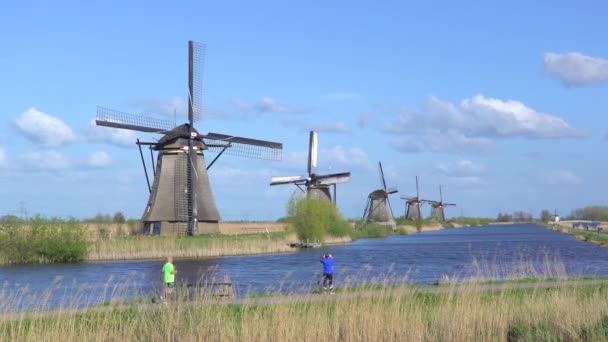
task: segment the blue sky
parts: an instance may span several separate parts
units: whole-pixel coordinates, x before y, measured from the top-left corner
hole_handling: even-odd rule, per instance
[[[206,109],[199,130],[278,141],[284,144],[283,162],[268,162],[225,156],[210,170],[211,185],[224,220],[264,220],[282,217],[293,186],[269,187],[270,177],[305,174],[308,130],[319,130],[320,158],[318,172],[352,171],[352,182],[338,186],[338,206],[347,217],[360,217],[368,194],[379,186],[377,162],[382,160],[389,185],[398,186],[400,196],[415,193],[415,175],[419,175],[422,198],[437,199],[439,183],[444,186],[444,199],[459,205],[449,209],[446,216],[495,216],[500,211],[527,210],[536,215],[546,207],[567,215],[571,209],[593,204],[607,205],[603,191],[608,165],[604,159],[608,121],[608,48],[605,43],[607,5],[601,1],[557,2],[376,2],[336,1],[300,2],[268,1],[175,1],[23,2],[0,5],[0,185],[0,214],[19,214],[21,202],[30,214],[79,218],[122,211],[129,217],[140,217],[147,199],[147,188],[134,139],[151,140],[154,136],[91,126],[98,105],[127,112],[172,118],[175,110],[183,119],[187,89],[187,40],[207,43],[203,98]],[[396,215],[403,215],[403,202],[395,195],[391,202]]]

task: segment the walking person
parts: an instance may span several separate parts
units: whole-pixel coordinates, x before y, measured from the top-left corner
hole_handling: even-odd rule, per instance
[[[333,266],[335,262],[334,257],[329,253],[325,253],[320,261],[323,265],[323,288],[326,292],[329,288],[329,290],[333,290],[334,286],[333,285],[333,274],[334,270]]]
[[[166,262],[160,271],[163,273],[164,291],[162,301],[166,301],[168,297],[173,291],[175,284],[175,275],[177,272],[173,263],[173,257],[168,257]]]

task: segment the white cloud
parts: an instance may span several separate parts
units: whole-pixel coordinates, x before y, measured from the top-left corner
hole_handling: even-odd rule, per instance
[[[565,86],[586,86],[608,81],[608,60],[600,58],[587,56],[577,52],[571,52],[563,54],[551,53],[549,52],[544,54],[544,66],[546,73],[558,77]]]
[[[363,113],[359,116],[357,124],[361,128],[367,128],[369,124],[369,120],[370,114],[368,113]]]
[[[103,142],[112,144],[121,147],[130,147],[134,146],[137,139],[136,132],[131,130],[122,129],[99,126],[96,125],[95,120],[91,120],[85,130],[87,133],[87,141],[92,142]]]
[[[110,156],[107,152],[103,151],[98,151],[89,155],[89,156],[86,161],[86,165],[97,168],[103,168],[108,166],[112,164],[112,160]]]
[[[420,113],[402,109],[398,120],[385,125],[384,131],[401,136],[392,141],[392,146],[402,152],[423,152],[423,151],[456,153],[461,152],[475,153],[486,152],[493,148],[495,138],[513,138],[517,137],[533,139],[581,138],[589,136],[589,132],[573,128],[564,120],[556,116],[536,111],[518,101],[487,98],[482,95],[477,95],[471,98],[464,99],[457,105],[442,100],[436,97],[431,97],[425,104]]]
[[[451,129],[445,132],[438,131],[430,132],[425,132],[419,135],[409,135],[393,139],[390,144],[396,150],[403,153],[435,152],[438,153],[464,153],[481,154],[493,151],[494,147],[494,143],[491,139],[483,137],[468,137],[457,131]]]
[[[294,114],[301,114],[310,112],[310,109],[293,107],[282,104],[278,102],[274,99],[270,97],[262,97],[257,103],[253,104],[248,103],[244,101],[237,99],[231,99],[230,103],[236,108],[243,111],[252,111],[262,113]]]
[[[445,162],[440,162],[435,165],[435,169],[444,175],[448,176],[457,177],[464,177],[482,174],[485,170],[485,167],[483,165],[477,164],[472,161],[468,160],[455,160],[457,161]]]
[[[329,149],[321,149],[319,152],[319,166],[324,168],[345,167],[358,167],[371,168],[372,166],[367,154],[362,148],[356,147],[346,148],[341,145],[337,145]]]
[[[0,168],[6,167],[8,163],[7,161],[6,154],[3,148],[0,148]]]
[[[326,122],[314,125],[313,125],[311,129],[320,132],[335,133],[342,134],[346,134],[351,133],[351,128],[343,122],[339,122],[329,123]]]
[[[542,175],[542,179],[546,184],[553,185],[579,185],[583,183],[583,179],[569,170],[559,169],[557,170],[553,170],[549,171]]]
[[[62,153],[52,150],[47,151],[36,151],[20,155],[18,159],[20,162],[19,168],[25,170],[60,170],[68,168],[71,164],[67,157],[65,157]]]
[[[341,145],[337,145],[327,149],[319,149],[318,154],[318,170],[332,170],[329,172],[346,172],[350,170],[342,170],[342,168],[347,168],[358,167],[368,169],[375,167],[370,161],[367,154],[362,148],[356,147],[346,148]],[[282,163],[277,167],[290,170],[295,174],[299,171],[303,176],[306,172],[308,156],[308,151],[302,151],[300,152],[289,152],[284,154]],[[282,171],[275,174],[282,174]]]
[[[16,120],[15,124],[24,135],[33,142],[48,147],[58,147],[66,144],[75,142],[77,138],[71,128],[60,119],[45,113],[39,111],[33,107],[22,113]]]

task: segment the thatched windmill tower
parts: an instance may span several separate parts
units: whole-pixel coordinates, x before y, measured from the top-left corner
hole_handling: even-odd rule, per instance
[[[324,175],[315,174],[318,158],[318,136],[317,132],[311,131],[309,137],[308,162],[308,176],[288,176],[272,177],[270,185],[294,184],[310,198],[329,201],[336,203],[336,186],[339,183],[344,183],[350,181],[350,172],[346,172]],[[333,197],[331,192],[333,186]]]
[[[363,217],[368,222],[389,225],[394,227],[396,225],[390,203],[389,195],[399,192],[395,187],[387,189],[385,178],[381,162],[379,162],[379,168],[381,184],[382,188],[371,192],[368,196],[367,202]]]
[[[260,159],[281,160],[282,144],[268,141],[257,140],[214,133],[202,135],[194,128],[194,122],[202,119],[202,70],[204,58],[205,46],[194,42],[188,41],[188,122],[177,127],[170,121],[132,115],[104,108],[98,107],[96,125],[144,132],[164,134],[157,142],[141,142],[137,140],[150,194],[142,219],[144,233],[191,235],[204,233],[219,232],[218,223],[221,217],[217,209],[208,176],[207,171],[223,153]],[[153,183],[151,187],[141,146],[149,146],[152,161]],[[204,151],[219,153],[206,167]],[[157,152],[156,167],[154,164],[153,151]]]
[[[406,218],[413,221],[417,221],[422,219],[422,215],[421,213],[420,206],[429,201],[422,199],[420,199],[419,194],[419,189],[418,178],[416,175],[416,196],[405,197],[404,195],[401,199],[405,200],[406,206]]]
[[[444,206],[445,207],[450,206],[454,206],[457,204],[449,203],[444,203],[442,197],[442,188],[440,184],[439,188],[440,194],[440,201],[428,201],[432,208],[431,211],[431,216],[436,218],[438,222],[445,222]]]

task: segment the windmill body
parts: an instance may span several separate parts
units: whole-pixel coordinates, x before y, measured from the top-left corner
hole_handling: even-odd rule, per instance
[[[287,184],[294,184],[301,190],[307,194],[305,195],[309,198],[336,203],[336,184],[350,182],[350,172],[344,172],[324,175],[318,174],[314,172],[317,166],[318,156],[318,133],[311,130],[309,136],[308,171],[308,176],[280,176],[271,178],[271,186]]]
[[[395,227],[396,225],[390,204],[389,195],[398,192],[396,188],[387,189],[384,175],[381,163],[379,161],[380,179],[382,188],[372,191],[368,196],[366,207],[364,213],[364,218],[366,222],[388,225]]]
[[[143,142],[137,141],[150,193],[148,201],[142,217],[143,233],[167,235],[189,235],[219,232],[220,214],[216,206],[207,171],[222,154],[232,155],[271,160],[281,160],[282,144],[273,142],[215,133],[201,134],[192,125],[202,118],[202,107],[201,82],[204,46],[190,41],[188,45],[188,103],[188,123],[176,126],[170,121],[142,116],[131,115],[101,107],[97,110],[96,124],[100,126],[160,134],[164,135],[156,142]],[[148,174],[141,147],[149,146],[152,162],[153,182],[151,187]],[[207,165],[203,151],[218,153],[216,157]],[[157,152],[156,168],[154,164],[153,150]]]
[[[431,211],[431,217],[433,217],[439,222],[445,222],[445,217],[444,208],[450,206],[454,206],[457,204],[443,202],[441,184],[439,188],[440,192],[440,201],[428,201],[432,208]]]
[[[405,217],[409,220],[414,221],[418,221],[422,219],[421,209],[419,208],[425,203],[429,201],[419,198],[419,189],[418,178],[416,175],[416,196],[405,197],[401,197],[401,199],[405,200],[406,209],[406,213]]]

